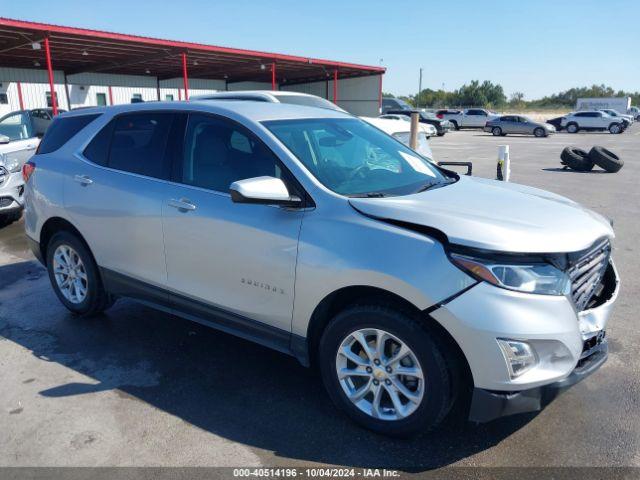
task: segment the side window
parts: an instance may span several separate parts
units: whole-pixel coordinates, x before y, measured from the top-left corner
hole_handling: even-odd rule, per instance
[[[56,118],[47,129],[45,134],[38,149],[38,154],[44,154],[52,152],[60,148],[70,139],[91,122],[96,119],[99,115],[82,115],[78,116]]]
[[[185,137],[182,167],[178,175],[181,182],[186,184],[227,193],[230,185],[237,180],[262,176],[282,177],[282,169],[276,157],[259,141],[241,127],[231,122],[211,116],[196,113],[189,116]]]
[[[119,116],[115,120],[107,165],[111,168],[161,179],[167,179],[169,170],[168,158],[165,154],[165,148],[174,116],[172,113],[158,112],[131,114]]]
[[[87,146],[83,152],[83,155],[92,162],[99,165],[106,166],[108,161],[111,138],[115,121],[112,121],[100,130]]]
[[[590,115],[587,113],[577,113],[573,116],[578,117],[587,117]]]

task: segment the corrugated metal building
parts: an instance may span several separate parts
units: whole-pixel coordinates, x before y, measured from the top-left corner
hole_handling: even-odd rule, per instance
[[[281,89],[313,94],[335,102],[344,109],[358,115],[376,115],[380,109],[383,68],[326,60],[158,39],[0,18],[0,115],[19,109],[52,106],[51,85],[56,93],[56,106],[66,110],[80,107],[129,103],[133,101],[184,100],[190,96],[225,90]]]

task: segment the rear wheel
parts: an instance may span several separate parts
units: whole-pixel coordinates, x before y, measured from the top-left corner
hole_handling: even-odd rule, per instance
[[[494,136],[501,136],[503,135],[502,130],[500,127],[494,127],[492,130],[493,137]]]
[[[533,132],[536,137],[545,137],[546,135],[546,133],[544,129],[540,127],[538,127],[534,129],[534,132]]]
[[[578,125],[575,123],[569,123],[566,128],[567,132],[570,133],[577,133],[579,130]]]
[[[444,418],[452,405],[457,377],[447,366],[457,364],[446,360],[449,353],[446,345],[435,332],[431,332],[419,319],[388,307],[372,305],[362,305],[349,308],[338,314],[325,331],[320,341],[319,360],[324,384],[333,402],[356,422],[371,430],[388,435],[404,436],[436,427]]]
[[[456,131],[460,129],[460,127],[458,125],[457,121],[453,120],[450,120],[450,122],[453,126],[454,130],[456,130]]]
[[[59,299],[67,309],[76,314],[84,316],[95,315],[109,308],[113,303],[112,297],[105,292],[97,267],[89,251],[82,241],[69,232],[63,231],[54,235],[49,242],[46,250],[47,256],[47,266],[50,280],[54,290]]]

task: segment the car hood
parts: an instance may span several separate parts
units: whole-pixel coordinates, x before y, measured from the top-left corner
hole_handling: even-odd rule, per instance
[[[472,177],[461,177],[456,183],[427,191],[406,196],[382,198],[350,198],[349,202],[357,210],[365,215],[383,220],[393,220],[437,229],[445,234],[451,243],[471,247],[504,252],[525,253],[563,253],[584,250],[603,237],[613,238],[614,234],[610,223],[602,216],[564,197],[543,190],[516,184]]]

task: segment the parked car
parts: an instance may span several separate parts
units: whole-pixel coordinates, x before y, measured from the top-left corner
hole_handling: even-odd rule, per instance
[[[570,113],[562,118],[560,125],[570,133],[576,133],[581,130],[590,131],[608,131],[613,134],[622,133],[626,129],[624,119],[613,117],[603,111],[582,111]]]
[[[404,121],[405,116],[400,116],[404,120],[396,119],[391,119],[367,117],[360,117],[361,119],[385,132],[409,147],[410,143],[410,122]],[[417,141],[417,146],[416,151],[423,156],[429,159],[433,160],[433,155],[428,138],[424,130],[418,132]],[[433,128],[430,124],[425,126]]]
[[[276,103],[282,103],[323,108],[344,112],[344,110],[332,102],[323,98],[313,95],[303,93],[287,91],[267,91],[258,90],[254,91],[228,91],[192,96],[191,100],[195,101],[200,100],[245,100]]]
[[[516,115],[506,115],[487,121],[483,131],[492,133],[495,136],[503,136],[509,134],[516,134],[533,135],[537,137],[545,137],[556,132],[555,128],[551,125],[547,123],[536,122],[526,116]]]
[[[420,117],[420,123],[429,124],[435,127],[437,132],[437,136],[443,136],[449,131],[453,128],[452,124],[445,120],[438,119],[435,114],[431,114],[426,112],[417,111]],[[417,110],[389,110],[386,114],[395,114],[402,115],[406,116],[410,118],[411,114]]]
[[[613,117],[621,118],[625,122],[627,127],[634,123],[635,119],[634,119],[633,115],[622,114],[615,110],[611,109],[602,109],[600,110],[608,114]]]
[[[419,123],[420,127],[425,133],[428,139],[429,138],[437,135],[437,130],[435,126],[430,124],[424,123]],[[397,120],[401,120],[405,122],[411,122],[410,116],[403,115],[397,114],[384,114],[377,117],[382,119]]]
[[[303,365],[317,364],[331,399],[355,421],[377,432],[400,435],[428,429],[441,423],[457,399],[469,399],[471,421],[487,421],[503,415],[537,410],[558,392],[599,368],[607,359],[605,328],[618,292],[618,277],[611,259],[612,226],[605,218],[565,198],[531,187],[459,175],[440,168],[365,121],[335,110],[243,101],[239,102],[150,102],[79,111],[58,117],[47,132],[36,155],[24,166],[27,240],[36,257],[46,265],[54,292],[65,307],[76,315],[89,316],[104,311],[122,296],[141,300],[148,304],[296,356]]]
[[[413,110],[412,106],[403,100],[398,98],[390,98],[384,97],[382,100],[382,109],[381,113],[383,114],[387,113],[391,110]]]
[[[441,119],[449,121],[456,130],[463,128],[484,128],[486,122],[499,117],[498,114],[489,110],[480,108],[470,108],[462,111],[458,110],[441,110],[436,112],[436,116]]]
[[[640,110],[639,108],[635,106],[631,106],[628,110],[628,112],[627,113],[633,116],[635,120],[640,121]]]
[[[557,132],[563,130],[562,123],[562,121],[563,117],[554,117],[556,118],[549,119],[545,122],[548,124],[552,125],[555,129]]]
[[[52,112],[48,109],[35,109],[12,112],[0,118],[0,226],[3,226],[20,218],[23,207],[23,195],[24,185],[21,173],[22,166],[34,153],[40,141],[40,137],[45,131],[52,119]]]

